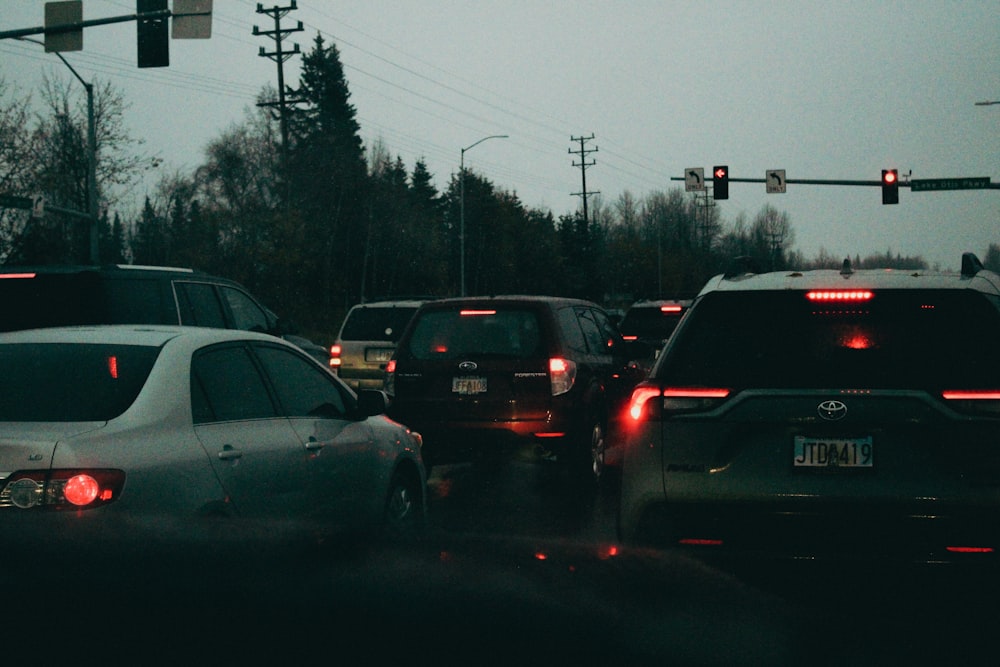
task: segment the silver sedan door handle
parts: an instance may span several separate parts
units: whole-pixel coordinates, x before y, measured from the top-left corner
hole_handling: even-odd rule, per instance
[[[223,450],[218,453],[218,459],[225,461],[238,459],[242,457],[242,452],[227,444],[228,445],[224,445]]]
[[[312,451],[321,450],[327,443],[319,441],[313,436],[310,436],[308,440],[305,444],[306,451]]]

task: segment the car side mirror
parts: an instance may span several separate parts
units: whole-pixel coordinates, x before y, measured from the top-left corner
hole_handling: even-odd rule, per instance
[[[358,392],[358,413],[361,418],[383,414],[387,411],[388,405],[388,396],[384,391],[373,389],[363,389]]]

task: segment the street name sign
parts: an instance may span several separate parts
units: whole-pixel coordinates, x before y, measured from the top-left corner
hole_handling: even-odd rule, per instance
[[[924,191],[962,190],[973,189],[986,189],[990,187],[990,177],[968,177],[962,178],[922,179],[912,179],[910,182],[911,191],[915,192]]]

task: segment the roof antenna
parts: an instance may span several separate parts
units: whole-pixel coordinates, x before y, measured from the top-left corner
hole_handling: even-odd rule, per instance
[[[847,277],[853,274],[853,271],[850,260],[849,258],[845,258],[843,262],[840,274],[846,278]]]

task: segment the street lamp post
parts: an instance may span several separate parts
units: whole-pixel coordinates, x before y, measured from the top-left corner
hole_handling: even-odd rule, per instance
[[[88,162],[87,182],[87,216],[90,221],[89,257],[92,264],[99,264],[98,223],[98,211],[96,173],[96,135],[93,85],[85,81],[62,55],[58,52],[54,52],[84,87],[87,95],[88,131],[88,137],[87,158]],[[45,46],[42,41],[23,36],[16,38],[22,41],[28,41]]]
[[[460,284],[461,296],[466,296],[465,261],[465,203],[464,170],[464,153],[479,144],[489,139],[498,138],[508,138],[509,135],[491,135],[482,138],[470,145],[461,149],[460,162],[460,277]]]

